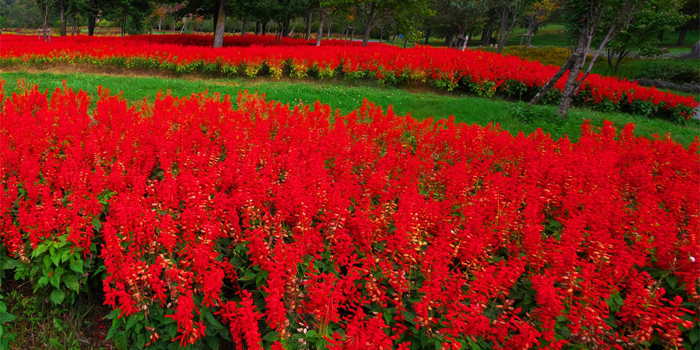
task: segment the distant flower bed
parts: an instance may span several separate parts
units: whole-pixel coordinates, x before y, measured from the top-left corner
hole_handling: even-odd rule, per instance
[[[30,35],[38,35],[40,31],[36,28],[3,28],[1,33],[5,34]],[[99,27],[94,27],[94,36],[117,36],[121,34],[121,28],[115,27],[109,27],[105,28]],[[49,29],[51,30],[52,40],[56,37],[60,35],[60,29],[55,27]],[[78,36],[83,35],[87,35],[87,27],[79,27],[78,30],[80,30],[79,34],[75,34]],[[67,29],[68,36],[73,36],[71,29],[70,25]]]
[[[224,38],[224,47],[231,46],[237,46],[244,47],[256,45],[261,46],[312,46],[316,44],[316,40],[310,40],[286,37],[282,37],[277,44],[277,37],[272,35],[226,35]],[[130,36],[128,40],[133,40],[149,44],[170,44],[188,46],[196,46],[211,47],[213,42],[213,38],[211,34],[180,34],[178,35],[142,35]],[[327,40],[322,41],[323,46],[337,46],[344,45],[361,46],[361,42],[357,41],[351,42],[348,37],[348,40],[339,39]],[[387,45],[378,43],[368,43],[368,47],[383,47]]]
[[[197,72],[254,77],[264,74],[276,78],[287,76],[294,78],[314,77],[322,79],[335,76],[375,79],[382,83],[425,82],[449,91],[457,89],[485,96],[501,95],[506,98],[528,100],[559,70],[557,66],[544,66],[538,62],[476,50],[463,52],[444,48],[419,47],[407,49],[376,43],[364,48],[357,42],[345,44],[343,40],[324,41],[324,45],[319,47],[310,45],[303,39],[284,39],[281,45],[274,44],[274,36],[227,36],[225,48],[213,49],[208,47],[211,37],[199,35],[164,35],[160,36],[99,37],[78,36],[54,38],[51,43],[12,36],[4,37],[0,62],[6,64],[41,65],[47,63],[84,63],[93,65],[145,69],[157,69],[183,73]],[[590,74],[573,102],[577,105],[607,111],[622,111],[640,115],[659,117],[679,122],[690,118],[697,103],[692,97],[685,97],[644,87],[630,81]],[[551,102],[557,101],[566,80],[566,74],[544,100]]]
[[[344,116],[321,104],[291,108],[242,92],[237,98],[200,95],[182,98],[159,94],[154,103],[135,107],[101,89],[94,110],[89,110],[91,95],[58,88],[51,97],[33,88],[3,99],[0,83],[0,177],[0,262],[6,277],[27,280],[53,304],[71,303],[99,278],[113,322],[109,334],[117,348],[171,348],[179,344],[195,350],[233,341],[238,349],[563,349],[697,348],[700,263],[700,209],[698,140],[686,149],[672,140],[635,137],[632,123],[619,132],[608,122],[599,130],[584,122],[579,141],[553,140],[540,131],[514,136],[493,126],[455,124],[451,119],[419,121],[392,113],[365,101],[360,109]]]

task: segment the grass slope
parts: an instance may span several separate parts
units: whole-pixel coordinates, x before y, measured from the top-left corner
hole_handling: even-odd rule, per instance
[[[566,135],[573,140],[578,139],[582,119],[590,119],[594,125],[601,126],[604,120],[609,120],[620,126],[629,123],[635,123],[637,134],[650,137],[654,134],[663,135],[669,133],[678,142],[687,145],[700,133],[700,120],[691,120],[685,125],[678,125],[659,119],[652,119],[617,113],[604,113],[583,109],[572,109],[564,123],[553,116],[557,106],[534,106],[536,114],[552,116],[526,123],[513,116],[511,111],[515,105],[524,109],[525,104],[492,99],[444,94],[420,93],[358,81],[341,80],[329,82],[252,81],[240,78],[232,79],[181,79],[74,73],[61,74],[44,72],[40,73],[12,72],[0,74],[5,82],[5,95],[18,91],[16,81],[23,78],[27,84],[37,84],[39,88],[52,90],[61,86],[62,80],[66,80],[68,87],[84,90],[95,96],[100,85],[116,93],[121,91],[124,98],[133,103],[146,99],[153,101],[158,91],[171,91],[173,95],[184,96],[205,91],[234,95],[242,90],[265,93],[268,99],[287,104],[312,104],[317,100],[347,113],[360,107],[364,98],[386,108],[391,104],[396,113],[402,115],[410,113],[413,118],[422,119],[433,117],[442,119],[454,114],[456,121],[472,124],[486,125],[491,122],[500,124],[501,128],[515,134],[522,131],[528,134],[540,127],[556,139]]]

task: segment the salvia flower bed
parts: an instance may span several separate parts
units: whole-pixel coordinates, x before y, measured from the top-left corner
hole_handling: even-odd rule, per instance
[[[28,280],[54,304],[71,303],[97,279],[103,286],[105,304],[113,307],[110,335],[118,348],[217,347],[233,343],[237,349],[478,349],[569,349],[694,348],[698,346],[699,210],[700,163],[697,140],[686,149],[669,138],[634,137],[632,123],[619,132],[608,122],[601,129],[584,122],[579,141],[554,140],[540,131],[514,136],[494,126],[455,124],[452,119],[418,121],[365,102],[361,108],[345,116],[322,104],[288,107],[245,92],[234,98],[200,94],[182,98],[160,93],[154,103],[132,106],[102,88],[97,97],[63,87],[50,95],[33,87],[3,98],[0,120],[0,235],[3,245],[0,261],[7,276]],[[95,110],[87,108],[95,97]]]
[[[558,71],[559,67],[542,65],[538,62],[477,50],[460,51],[446,48],[417,47],[408,49],[377,43],[363,48],[358,41],[352,43],[341,40],[327,40],[318,48],[305,40],[284,38],[281,44],[276,45],[273,36],[226,36],[226,47],[215,49],[203,46],[211,41],[211,37],[200,35],[143,35],[124,37],[102,37],[74,36],[53,38],[51,43],[15,36],[2,37],[3,49],[0,53],[0,63],[8,65],[21,64],[40,67],[49,64],[83,64],[140,69],[152,69],[183,73],[193,72],[254,77],[264,75],[277,79],[283,76],[294,78],[314,77],[322,79],[336,77],[372,79],[382,83],[399,84],[413,82],[428,83],[439,89],[452,90],[456,89],[484,96],[499,95],[506,98],[528,100]],[[607,111],[623,111],[639,115],[663,118],[679,122],[689,119],[698,103],[691,97],[681,96],[644,87],[627,80],[591,74],[586,81],[573,102],[577,105]],[[565,75],[546,98],[546,102],[555,103],[561,94],[567,75]]]

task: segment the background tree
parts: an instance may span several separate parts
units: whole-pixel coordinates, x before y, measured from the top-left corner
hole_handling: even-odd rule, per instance
[[[466,47],[467,41],[467,33],[480,20],[488,13],[489,0],[437,0],[433,2],[432,7],[435,11],[435,17],[431,18],[434,23],[444,24],[448,26],[448,32],[446,36],[446,46],[452,46],[452,39],[456,33],[457,39],[456,47]]]
[[[39,28],[43,23],[42,19],[34,1],[32,0],[21,0],[11,1],[11,0],[4,3],[7,5],[5,21],[5,26],[13,28]]]
[[[339,8],[347,8],[358,21],[362,24],[364,29],[363,42],[363,46],[367,46],[372,30],[393,18],[396,22],[398,27],[405,30],[410,28],[411,23],[426,16],[432,15],[433,11],[429,8],[427,0],[375,0],[367,1],[345,0],[331,0],[330,3]]]
[[[615,36],[627,28],[631,20],[647,1],[645,0],[565,0],[562,18],[569,37],[575,44],[575,48],[565,63],[533,99],[530,104],[537,104],[565,73],[568,69],[571,70],[562,94],[557,112],[562,118],[566,117],[572,99],[588,75],[600,53]],[[579,74],[586,63],[587,55],[598,33],[605,34],[598,47],[585,73],[579,79]],[[609,21],[603,20],[609,17]]]
[[[490,6],[494,9],[498,19],[499,29],[498,47],[497,52],[501,53],[512,31],[517,23],[518,19],[523,13],[523,8],[533,0],[496,0],[490,2]]]
[[[661,32],[674,30],[686,22],[689,16],[685,15],[681,11],[686,0],[650,0],[637,14],[631,22],[627,29],[620,32],[608,45],[608,55],[607,60],[609,66],[613,72],[617,72],[623,59],[631,52],[635,52],[643,56],[651,56],[660,54],[659,39]],[[616,56],[618,60],[613,64]]]
[[[525,22],[526,34],[526,42],[525,46],[527,47],[531,46],[531,38],[537,31],[538,27],[546,22],[554,11],[561,7],[561,0],[538,0],[538,1],[529,3],[524,12],[523,17]]]
[[[56,1],[57,0],[34,0],[35,5],[39,12],[42,23],[43,35],[45,41],[50,41],[48,30],[48,17],[51,10]]]
[[[700,28],[700,0],[688,0],[684,5],[681,11],[686,16],[687,20],[685,24],[680,28],[679,36],[676,45],[679,46],[683,46],[685,42],[686,35],[688,30],[692,29],[696,29]]]
[[[112,0],[107,2],[103,8],[106,12],[106,16],[118,20],[121,26],[121,35],[124,37],[128,30],[130,34],[140,33],[143,27],[143,20],[152,10],[153,1],[147,0]]]

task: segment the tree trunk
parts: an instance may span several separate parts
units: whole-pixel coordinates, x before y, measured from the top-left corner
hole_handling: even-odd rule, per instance
[[[242,36],[246,35],[247,31],[248,23],[248,18],[246,15],[243,20],[242,29],[242,31],[241,36]]]
[[[219,0],[219,7],[214,36],[213,48],[218,48],[223,46],[225,28],[226,12],[225,13],[226,0]]]
[[[461,50],[461,49],[464,45],[465,38],[466,32],[466,28],[460,28],[457,34],[457,40],[454,46],[456,50]]]
[[[260,33],[260,21],[256,21],[255,34],[255,35],[259,35]]]
[[[363,41],[362,45],[363,47],[367,46],[370,37],[371,31],[373,28],[372,26],[368,25],[363,36]]]
[[[686,28],[682,28],[679,34],[678,40],[677,41],[676,46],[683,46],[685,43],[686,35],[688,31],[688,29]]]
[[[615,74],[618,71],[622,61],[626,56],[627,54],[627,52],[623,50],[619,53],[618,58],[613,71]]]
[[[306,40],[311,40],[311,31],[313,11],[309,11],[308,15],[306,35]]]
[[[578,87],[577,85],[578,77],[584,62],[583,58],[585,58],[586,53],[581,50],[580,56],[576,56],[577,58],[573,63],[571,70],[569,72],[569,76],[563,92],[562,97],[559,104],[557,112],[562,118],[562,119],[566,118],[568,111],[570,107],[571,101]]]
[[[384,26],[382,25],[380,28],[380,37],[379,42],[381,43],[383,40],[383,30]]]
[[[502,10],[497,12],[499,19],[500,24],[499,28],[498,53],[501,53],[506,43],[506,42],[516,23],[522,4],[520,3],[515,10],[507,9]],[[513,15],[512,22],[509,27],[508,25],[511,14]]]
[[[267,29],[268,21],[263,21],[261,24],[261,33],[262,35],[266,35],[267,33]]]
[[[332,34],[333,18],[330,18],[330,20],[328,22],[327,38],[331,40]]]
[[[574,71],[574,66],[578,63],[578,72],[587,53],[587,30],[581,30],[575,50],[556,74],[549,80],[529,103],[531,105],[537,104],[546,94],[559,80],[566,72],[570,67],[572,72]]]
[[[319,9],[319,15],[320,15],[318,31],[317,35],[316,46],[320,46],[321,44],[321,40],[323,35],[324,21],[325,17],[326,9],[321,6]]]
[[[91,11],[88,16],[88,35],[93,37],[95,28],[96,22],[96,15]]]
[[[608,49],[607,62],[610,69],[610,70],[614,72],[614,51],[610,49]]]
[[[58,4],[60,14],[61,26],[61,31],[60,35],[63,36],[67,36],[67,20],[65,4],[64,0],[60,0]]]
[[[125,31],[126,26],[127,16],[125,13],[122,19],[121,34],[122,37],[124,37],[126,32]]]
[[[456,30],[454,26],[451,26],[448,30],[446,34],[445,41],[445,46],[449,48],[450,46],[451,48],[452,44]]]
[[[562,65],[560,69],[542,88],[536,95],[529,103],[530,105],[534,105],[538,103],[546,94],[553,87],[572,65],[575,56],[571,55],[567,60],[564,65]]]
[[[482,34],[482,46],[489,46],[492,36],[493,32],[493,28],[485,27]]]
[[[659,43],[662,44],[663,44],[664,31],[661,31],[658,36],[657,38],[659,39]]]
[[[529,17],[528,22],[528,26],[526,32],[526,42],[525,47],[530,47],[531,45],[530,46],[531,37],[532,37],[537,26],[537,21],[536,17],[532,16],[534,17]]]
[[[429,40],[431,31],[431,27],[430,27],[427,29],[425,41],[425,45],[428,45],[429,44]]]

